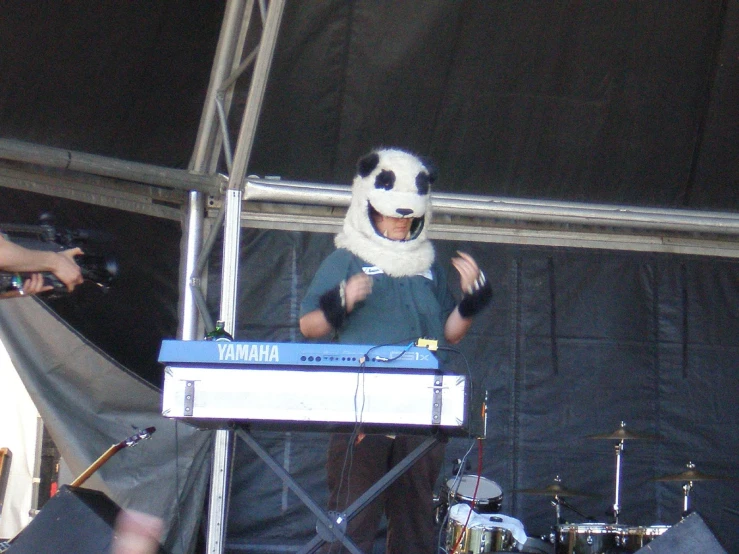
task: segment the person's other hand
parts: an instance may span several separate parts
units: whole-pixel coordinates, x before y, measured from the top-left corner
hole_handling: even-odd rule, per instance
[[[22,295],[31,295],[36,294],[47,291],[52,289],[53,287],[49,285],[44,285],[44,278],[42,274],[38,273],[33,273],[30,277],[25,280],[23,286],[22,291]]]
[[[82,255],[83,251],[79,248],[72,248],[55,254],[53,265],[51,271],[67,288],[71,292],[77,285],[81,284],[84,280],[82,276],[81,269],[75,261],[75,256]]]
[[[364,273],[357,273],[349,278],[346,282],[344,293],[345,295],[345,307],[347,313],[351,313],[356,303],[365,299],[372,291],[372,279]]]
[[[475,260],[470,255],[460,251],[457,251],[459,257],[452,258],[451,263],[457,270],[460,276],[460,288],[464,294],[471,294],[475,288],[475,282],[478,278],[480,274],[480,270]]]

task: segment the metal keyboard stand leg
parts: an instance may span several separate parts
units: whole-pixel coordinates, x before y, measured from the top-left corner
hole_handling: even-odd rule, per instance
[[[307,493],[294,479],[291,474],[273,459],[251,435],[249,432],[243,429],[236,429],[235,434],[245,442],[273,471],[298,497],[316,516],[323,525],[353,554],[364,554],[357,547],[334,523],[325,512]]]
[[[433,436],[429,436],[415,449],[404,458],[379,480],[359,497],[349,506],[346,509],[342,516],[347,522],[359,512],[373,501],[387,488],[404,473],[419,459],[433,448],[439,441],[438,437]],[[296,554],[310,554],[314,552],[326,541],[319,536],[317,536],[301,549],[296,552]]]
[[[243,429],[238,429],[236,433],[283,481],[314,514],[322,525],[327,529],[353,554],[363,554],[328,515],[295,481],[292,476],[263,449],[248,432]],[[412,466],[419,459],[433,448],[440,439],[435,436],[430,436],[413,451],[409,454],[351,504],[342,515],[345,520],[349,520],[374,500],[388,487]],[[317,536],[295,553],[297,554],[310,554],[316,551],[325,541],[321,536]]]

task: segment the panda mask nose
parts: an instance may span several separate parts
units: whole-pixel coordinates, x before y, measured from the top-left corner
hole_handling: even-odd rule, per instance
[[[404,217],[413,213],[412,209],[403,208],[399,208],[395,211],[402,217]]]

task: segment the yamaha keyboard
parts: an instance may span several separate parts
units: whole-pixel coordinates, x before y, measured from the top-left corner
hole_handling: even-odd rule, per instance
[[[470,384],[465,376],[440,371],[436,357],[426,348],[418,347],[295,343],[194,341],[164,340],[158,360],[165,365],[162,410],[163,415],[185,421],[199,427],[213,428],[245,423],[281,430],[347,430],[359,423],[366,432],[407,432],[436,430],[455,435],[467,435],[467,408]]]

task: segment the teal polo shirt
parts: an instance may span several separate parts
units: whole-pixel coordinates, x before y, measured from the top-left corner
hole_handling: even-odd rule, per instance
[[[300,316],[320,308],[319,300],[322,295],[356,273],[363,272],[372,278],[372,292],[364,301],[357,303],[337,334],[337,341],[346,344],[401,344],[421,338],[435,339],[444,344],[444,323],[457,304],[448,287],[446,272],[436,261],[426,273],[407,277],[390,277],[377,267],[370,264],[345,249],[337,249],[324,260],[313,279],[301,304]]]

